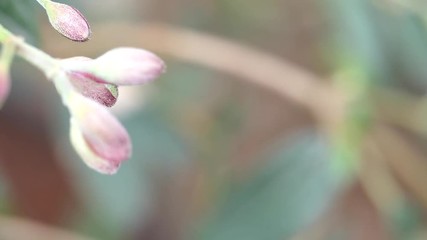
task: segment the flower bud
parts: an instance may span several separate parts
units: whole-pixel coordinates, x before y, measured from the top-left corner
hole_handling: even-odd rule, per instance
[[[158,56],[146,50],[135,48],[123,47],[110,50],[95,60],[94,73],[106,82],[118,85],[136,85],[145,83],[155,79],[156,78],[165,71],[165,64]]]
[[[89,98],[103,105],[108,107],[112,107],[116,103],[118,96],[118,89],[116,85],[108,84],[98,83],[90,79],[90,76],[85,75],[81,73],[69,73],[68,76],[74,88],[84,96]]]
[[[72,117],[70,123],[70,136],[72,144],[80,156],[88,166],[103,174],[115,174],[119,168],[121,163],[129,158],[131,154],[131,143],[130,138],[127,132],[117,119],[102,106],[95,102],[83,98],[83,97],[76,95],[71,101],[69,106]]]
[[[11,83],[10,82],[10,78],[8,70],[4,68],[6,67],[0,66],[0,107],[1,109],[3,105],[8,96],[10,91],[10,87]]]
[[[76,9],[68,5],[54,2],[50,1],[45,1],[43,6],[45,9],[51,24],[57,31],[67,38],[74,41],[83,42],[89,40],[90,34],[91,34],[90,27],[87,21],[83,15]]]
[[[3,45],[1,50],[0,61],[0,107],[1,109],[3,105],[8,96],[9,96],[11,84],[10,73],[10,67],[12,63],[15,53],[16,47],[14,43],[6,41]]]
[[[116,85],[100,83],[96,81],[95,77],[87,73],[79,72],[67,71],[67,75],[69,79],[75,90],[82,94],[82,95],[91,99],[103,105],[108,107],[112,107],[116,103],[118,96],[118,89]],[[74,57],[62,60],[61,59],[61,64],[66,67],[69,67],[78,64],[82,62],[89,62],[94,60],[84,57]]]
[[[145,83],[156,78],[165,71],[165,65],[163,61],[154,54],[143,49],[131,48],[117,48],[107,52],[99,57],[91,61],[75,61],[64,66],[67,71],[72,72],[84,73],[84,75],[88,76],[95,81],[102,83],[108,83],[116,85],[136,85]]]

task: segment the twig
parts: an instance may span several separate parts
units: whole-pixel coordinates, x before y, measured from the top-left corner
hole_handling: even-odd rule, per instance
[[[408,93],[402,91],[390,89],[382,89],[376,89],[372,95],[372,99],[381,120],[413,132],[419,134],[426,136],[427,134],[427,125],[425,120],[427,115],[427,97],[416,97]]]
[[[359,171],[359,181],[367,196],[385,219],[392,217],[395,212],[401,205],[404,199],[404,194],[400,186],[395,178],[390,165],[386,159],[386,155],[379,146],[378,142],[374,140],[376,138],[368,135],[365,141],[363,148],[365,154],[363,159],[361,159],[361,167]]]
[[[376,126],[375,139],[384,154],[384,158],[397,176],[403,183],[414,195],[425,208],[427,208],[427,192],[426,188],[427,176],[427,165],[425,161],[425,158],[420,151],[412,146],[406,141],[394,130],[388,127],[382,126]]]
[[[93,27],[96,31],[95,38],[90,42],[75,49],[71,50],[67,45],[57,44],[52,36],[43,40],[48,52],[57,55],[75,55],[77,51],[88,55],[102,52],[106,49],[124,45],[146,48],[161,54],[165,54],[190,63],[200,65],[237,76],[240,80],[248,82],[271,91],[318,114],[327,115],[330,110],[334,111],[330,104],[340,100],[340,94],[328,84],[309,72],[281,58],[229,40],[211,35],[181,28],[160,24],[133,25],[129,23],[101,24]],[[49,34],[42,34],[43,37]]]

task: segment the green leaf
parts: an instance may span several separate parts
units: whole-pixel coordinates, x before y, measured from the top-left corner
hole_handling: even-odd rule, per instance
[[[0,23],[7,28],[12,32],[18,35],[24,36],[29,42],[35,42],[38,36],[38,30],[36,12],[35,10],[37,6],[33,0],[2,0],[0,3]]]
[[[231,191],[227,199],[219,211],[218,215],[208,224],[200,239],[215,240],[231,240],[235,239],[256,240],[264,240],[287,239],[296,232],[314,221],[333,201],[340,184],[341,178],[334,173],[330,158],[327,144],[322,138],[314,134],[306,134],[291,143],[280,144],[274,152],[268,159],[266,166],[252,179]]]

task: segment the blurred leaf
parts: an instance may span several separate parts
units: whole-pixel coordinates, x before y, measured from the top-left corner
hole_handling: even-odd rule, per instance
[[[309,133],[295,139],[293,143],[280,144],[265,166],[256,177],[240,186],[236,186],[231,192],[218,214],[208,226],[201,239],[216,240],[228,240],[237,239],[254,240],[285,239],[300,229],[311,223],[332,202],[341,180],[334,172],[330,161],[328,147],[322,137]]]
[[[427,59],[427,35],[426,26],[423,24],[421,19],[415,15],[405,15],[399,18],[393,26],[394,31],[387,31],[391,34],[387,38],[390,43],[389,51],[398,72],[396,75],[400,78],[400,74],[405,75],[404,82],[409,85],[416,90],[421,90],[423,94],[427,88],[427,70],[425,66]]]
[[[38,31],[36,13],[35,9],[36,5],[35,1],[31,0],[2,0],[0,3],[0,23],[14,33],[26,37],[28,41],[33,42],[37,39]]]
[[[422,224],[423,222],[422,210],[413,204],[409,201],[405,201],[403,205],[398,209],[396,209],[395,215],[391,219],[392,227],[393,232],[396,237],[395,239],[416,239],[414,236],[418,230],[423,228]]]
[[[378,21],[384,17],[374,6],[372,0],[349,0],[345,1],[337,0],[328,0],[326,8],[332,18],[335,29],[332,34],[331,48],[327,49],[326,56],[330,60],[330,52],[334,53],[335,66],[339,68],[352,68],[354,64],[356,67],[362,69],[368,74],[369,79],[368,83],[364,78],[359,84],[372,84],[376,82],[384,82],[389,81],[387,58],[382,45],[381,30],[384,26],[380,25]],[[356,81],[359,79],[351,79]]]
[[[156,109],[150,108],[153,106],[148,106],[145,110],[134,116],[133,118],[123,121],[130,134],[134,144],[133,155],[133,159],[136,159],[129,164],[139,165],[143,169],[150,167],[156,168],[158,167],[167,169],[172,168],[189,167],[185,164],[192,158],[189,154],[186,143],[182,137],[170,126],[168,122],[164,120]]]

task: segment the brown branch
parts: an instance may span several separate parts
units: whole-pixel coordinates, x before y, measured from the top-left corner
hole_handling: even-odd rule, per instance
[[[424,154],[419,150],[403,139],[401,135],[391,128],[383,126],[377,126],[375,133],[375,139],[378,145],[383,152],[384,156],[384,160],[386,160],[388,164],[396,175],[402,182],[414,195],[426,210],[427,208],[427,192],[426,188],[427,176],[427,166]]]
[[[382,89],[376,89],[372,97],[373,102],[379,114],[380,120],[384,121],[418,134],[426,136],[427,134],[427,125],[425,120],[427,116],[427,97],[416,97],[409,93],[391,88],[387,89]]]
[[[73,43],[64,42],[59,36],[43,33],[46,50],[56,56],[67,57],[78,55],[98,55],[112,48],[120,46],[131,46],[144,48],[193,64],[199,65],[236,76],[238,80],[250,83],[278,94],[285,99],[289,100],[311,111],[320,119],[325,120],[332,126],[342,118],[347,102],[343,92],[329,84],[328,80],[320,78],[282,58],[255,49],[237,42],[208,34],[173,26],[153,23],[149,24],[113,23],[93,26],[94,31],[94,39],[76,48]],[[374,103],[383,116],[383,119],[417,133],[427,134],[427,126],[421,123],[419,115],[414,115],[413,108],[408,106],[414,106],[418,99],[398,91],[384,91],[380,89],[374,89],[373,97]],[[427,109],[425,104],[416,109]],[[51,31],[50,26],[46,26],[45,31]],[[396,97],[405,101],[399,102],[395,101]],[[411,114],[401,114],[410,111]]]
[[[372,203],[385,219],[392,217],[394,213],[401,205],[404,199],[404,194],[392,171],[393,170],[386,158],[387,158],[386,154],[380,149],[379,144],[375,139],[375,136],[368,135],[363,146],[364,157],[360,159],[360,168],[358,172],[358,176],[361,186]]]
[[[308,109],[319,113],[319,109],[330,110],[329,105],[338,94],[328,84],[309,72],[281,58],[229,40],[208,34],[177,27],[160,24],[133,25],[129,23],[112,23],[94,26],[94,38],[89,43],[81,45],[77,48],[72,48],[67,44],[57,44],[57,39],[49,34],[41,34],[49,37],[44,40],[47,51],[57,56],[74,56],[78,52],[93,55],[99,54],[111,48],[121,46],[132,46],[146,48],[158,53],[170,56],[189,63],[200,65],[236,76],[238,79],[269,90]]]

